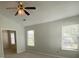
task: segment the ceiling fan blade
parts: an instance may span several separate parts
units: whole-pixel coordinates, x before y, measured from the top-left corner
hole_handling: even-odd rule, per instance
[[[5,8],[8,9],[18,9],[15,7],[11,7],[13,8]]]
[[[25,7],[25,9],[36,9],[36,7]]]
[[[30,15],[25,9],[24,12],[28,15]]]
[[[15,14],[15,17],[18,13],[18,10]]]

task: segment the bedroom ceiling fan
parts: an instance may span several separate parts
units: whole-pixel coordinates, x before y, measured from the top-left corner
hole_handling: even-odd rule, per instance
[[[37,8],[35,7],[24,7],[23,3],[22,2],[18,2],[18,6],[17,7],[9,8],[5,8],[8,9],[17,9],[17,13],[16,11],[15,16],[19,15],[24,16],[22,15],[27,14],[29,17],[30,13],[27,12],[27,9],[34,10]]]

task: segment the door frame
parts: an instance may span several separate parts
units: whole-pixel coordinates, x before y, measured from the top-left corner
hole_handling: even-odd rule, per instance
[[[3,34],[2,36],[3,32],[2,31],[5,30],[10,30],[15,31],[17,30],[13,28],[11,28],[1,27],[1,38],[2,48],[3,56],[4,58],[4,49],[3,42],[3,38],[2,40]],[[17,52],[17,42],[18,41],[16,40],[16,54]],[[16,31],[16,35],[17,35],[17,33]],[[16,38],[17,39],[17,36],[16,37]]]

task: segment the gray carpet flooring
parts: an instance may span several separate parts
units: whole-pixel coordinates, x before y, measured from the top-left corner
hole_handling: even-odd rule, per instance
[[[50,56],[38,53],[29,51],[26,51],[22,53],[17,54],[14,50],[10,49],[6,49],[4,55],[5,58],[57,58],[54,56]]]
[[[23,52],[25,53],[15,54],[9,54],[11,55],[7,54],[6,53],[5,58],[54,58],[51,56],[49,56],[41,54],[34,53],[28,52]]]

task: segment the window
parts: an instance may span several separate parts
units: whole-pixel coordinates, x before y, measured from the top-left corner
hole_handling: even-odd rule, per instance
[[[30,46],[35,46],[34,39],[34,30],[30,30],[28,31],[27,32],[27,45]]]
[[[15,37],[14,32],[12,32],[10,33],[11,37],[11,44],[14,45],[15,43]]]
[[[78,45],[79,33],[79,25],[77,24],[73,25],[63,26],[62,29],[62,49],[65,50],[77,50],[78,49]]]

